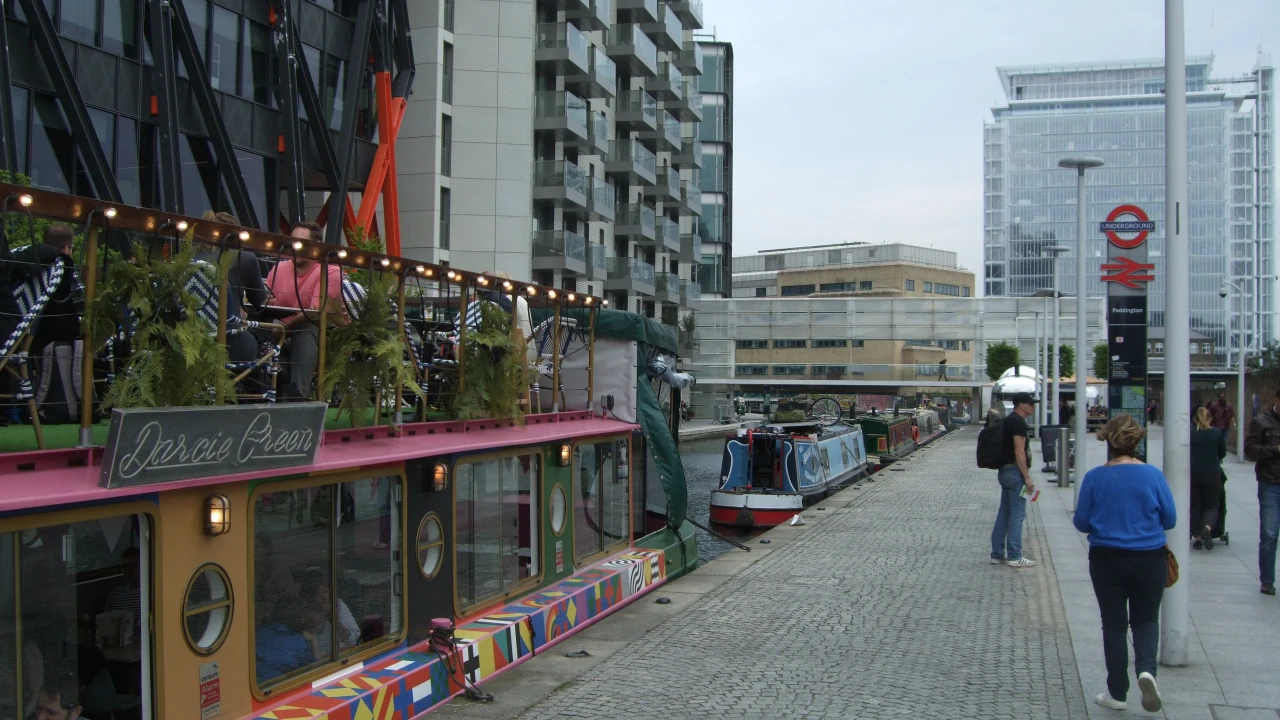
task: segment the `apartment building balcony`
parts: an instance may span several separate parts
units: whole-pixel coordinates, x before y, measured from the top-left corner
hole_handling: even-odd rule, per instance
[[[565,11],[565,19],[576,21],[579,27],[588,31],[606,31],[611,22],[612,0],[567,0]]]
[[[675,304],[680,304],[680,294],[681,280],[677,274],[666,272],[657,272],[655,278],[655,299],[659,301]]]
[[[563,161],[540,161],[535,163],[534,174],[533,200],[552,202],[566,210],[587,211],[587,176],[584,170],[573,162]]]
[[[579,12],[585,10],[588,4],[586,0],[550,0],[549,4],[554,8],[558,10],[564,10],[567,12]]]
[[[689,306],[700,304],[701,296],[701,287],[698,282],[691,280],[686,280],[682,282],[681,291],[682,289],[680,301],[682,305]]]
[[[662,101],[679,100],[683,95],[683,76],[678,68],[669,62],[660,62],[657,75],[646,80],[645,87],[657,100]]]
[[[679,252],[680,248],[680,231],[679,222],[661,215],[658,219],[658,226],[657,230],[658,238],[658,249],[674,254]]]
[[[702,75],[704,71],[704,52],[701,44],[695,41],[684,42],[681,50],[675,57],[675,61],[678,67],[688,75]]]
[[[652,207],[642,204],[627,204],[618,208],[614,226],[614,238],[622,238],[634,241],[641,244],[652,244],[656,239],[656,211]]]
[[[604,285],[605,290],[628,292],[646,296],[653,297],[656,291],[655,282],[655,269],[653,265],[637,259],[625,257],[613,257],[608,260],[607,278]]]
[[[657,101],[648,93],[642,90],[632,90],[620,96],[615,115],[615,122],[617,126],[617,132],[621,135],[632,132],[639,132],[657,130],[659,126]]]
[[[697,263],[701,263],[702,249],[701,236],[696,233],[680,234],[680,249],[677,255],[677,259],[681,262]]]
[[[567,23],[542,23],[537,25],[536,34],[535,61],[538,65],[554,72],[559,75],[581,74],[589,71],[588,41],[585,35],[577,28]]]
[[[659,15],[653,22],[642,22],[641,27],[661,50],[668,52],[679,52],[682,48],[683,32],[684,28],[680,20],[667,4],[663,3],[659,5],[658,11]]]
[[[642,130],[637,133],[639,138],[653,143],[658,152],[674,152],[679,150],[681,146],[681,122],[669,112],[661,111],[659,119],[662,126],[649,130]]]
[[[589,191],[587,212],[593,219],[612,222],[615,218],[616,190],[615,185],[604,178],[592,176],[589,183]]]
[[[641,143],[634,140],[614,140],[613,149],[606,162],[605,167],[606,174],[624,179],[628,184],[635,185],[652,184],[656,182],[656,155]]]
[[[586,99],[596,99],[615,98],[617,93],[616,80],[617,69],[616,63],[600,48],[593,45],[589,49],[589,70],[585,73],[565,74],[565,87]]]
[[[586,101],[571,92],[543,91],[535,94],[535,133],[545,134],[565,143],[577,142],[584,143],[588,140],[588,106]]]
[[[588,116],[587,123],[587,131],[585,135],[581,136],[565,137],[565,147],[579,148],[584,155],[592,155],[603,156],[608,154],[610,147],[609,129],[607,117],[600,113],[593,113]]]
[[[587,268],[586,275],[589,280],[594,280],[603,281],[607,279],[607,248],[604,244],[590,243],[587,244]]]
[[[704,27],[703,21],[704,15],[702,0],[669,0],[668,4],[676,15],[687,29],[698,30]]]
[[[638,77],[651,77],[657,73],[657,49],[655,44],[643,31],[638,24],[619,24],[612,27],[606,37],[606,52],[615,62],[628,70],[631,75]]]
[[[659,18],[658,0],[615,0],[617,8],[618,22],[640,23],[645,22],[654,22]]]
[[[703,105],[702,96],[694,81],[685,78],[682,85],[680,97],[669,100],[663,103],[663,109],[671,113],[683,122],[701,122],[703,118]]]
[[[697,137],[682,137],[680,151],[672,153],[671,162],[672,166],[682,169],[702,168],[703,164],[703,150],[702,141]]]
[[[681,200],[681,182],[679,171],[668,166],[663,166],[658,169],[656,182],[644,186],[643,195],[647,198],[651,197],[666,204],[678,204]]]
[[[586,275],[588,270],[586,239],[580,234],[566,230],[549,230],[533,232],[532,268],[536,270],[558,270],[579,275]]]
[[[680,204],[681,215],[695,217],[700,216],[702,212],[702,192],[699,186],[692,182],[685,180],[682,184],[682,190]]]

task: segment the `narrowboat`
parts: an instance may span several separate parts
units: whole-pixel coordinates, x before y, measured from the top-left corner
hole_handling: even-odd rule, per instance
[[[14,294],[22,320],[4,336],[1,375],[13,375],[17,391],[0,399],[22,419],[0,428],[0,720],[24,720],[41,703],[79,709],[85,718],[160,719],[419,718],[696,567],[698,555],[678,452],[647,369],[655,355],[677,353],[675,336],[653,320],[602,308],[602,299],[482,273],[467,273],[354,246],[337,248],[305,239],[0,183],[0,192],[37,218],[69,223],[83,235],[83,251],[29,269]],[[252,251],[269,260],[280,252],[340,267],[344,299],[300,315],[318,319],[320,362],[315,400],[276,401],[275,375],[288,367],[277,344],[263,344],[264,362],[240,372],[220,354],[229,330],[199,304],[188,244],[228,253]],[[36,358],[30,335],[63,273],[75,277],[90,316],[71,362],[83,396],[70,425],[55,425],[32,389]],[[128,405],[118,383],[137,383],[158,357],[168,372],[184,360],[142,337],[165,323],[196,343],[211,338],[212,368],[186,403]],[[158,316],[121,316],[111,334],[96,332],[103,308],[146,261],[155,280],[129,286],[145,295],[172,280],[179,284]],[[138,252],[102,262],[107,223]],[[224,309],[231,286],[225,273],[216,275],[211,297]],[[510,396],[518,413],[475,401],[483,382],[486,400]],[[492,373],[509,360],[527,373],[523,382]],[[368,294],[348,305],[347,280],[363,282]]]
[[[723,455],[720,486],[710,495],[710,518],[713,523],[743,527],[771,527],[787,521],[806,507],[867,476],[868,472],[862,430],[858,424],[801,422],[765,425],[740,431],[726,439]]]
[[[938,410],[931,408],[922,408],[914,411],[912,420],[913,428],[913,439],[919,448],[927,445],[943,435],[947,432],[947,428],[940,422]]]
[[[908,455],[917,448],[912,433],[913,424],[911,414],[896,412],[870,413],[861,415],[856,418],[863,429],[867,456],[873,459],[872,472],[877,471]]]

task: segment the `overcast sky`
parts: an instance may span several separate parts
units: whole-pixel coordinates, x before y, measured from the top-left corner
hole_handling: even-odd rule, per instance
[[[981,276],[982,192],[982,125],[1004,98],[995,70],[996,66],[1158,57],[1163,55],[1163,3],[1159,0],[904,0],[893,2],[834,0],[705,0],[705,29],[734,44],[734,254],[752,254],[761,249],[848,241],[903,242],[958,251],[961,263]],[[1274,57],[1280,49],[1280,0],[1186,0],[1186,54],[1216,54],[1215,75],[1243,74],[1253,68],[1259,46]]]

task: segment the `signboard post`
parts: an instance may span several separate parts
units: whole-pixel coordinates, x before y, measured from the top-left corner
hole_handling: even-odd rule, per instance
[[[1099,228],[1108,240],[1108,261],[1100,265],[1103,272],[1101,280],[1108,283],[1108,410],[1110,419],[1122,414],[1131,414],[1144,429],[1147,423],[1147,338],[1148,316],[1147,283],[1154,280],[1154,264],[1148,263],[1145,241],[1155,225],[1140,207],[1133,205],[1120,205],[1111,211]],[[1146,441],[1139,445],[1139,460],[1146,461]]]

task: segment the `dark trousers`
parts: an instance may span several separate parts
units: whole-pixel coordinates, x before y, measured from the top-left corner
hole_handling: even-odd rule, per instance
[[[1190,512],[1191,534],[1196,537],[1202,537],[1206,525],[1215,531],[1221,531],[1217,526],[1223,487],[1222,471],[1218,469],[1213,471],[1192,471],[1191,476],[1191,491]]]
[[[1125,701],[1129,687],[1127,637],[1128,628],[1132,628],[1136,672],[1156,674],[1159,633],[1159,611],[1168,571],[1165,549],[1154,551],[1130,551],[1107,548],[1092,548],[1090,552],[1090,574],[1101,613],[1105,662],[1108,674],[1107,686],[1112,698]]]

